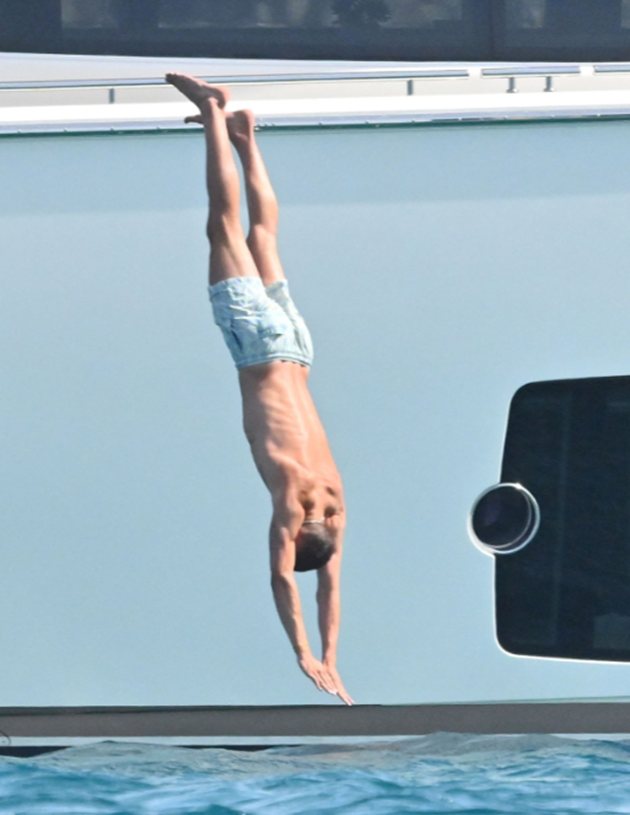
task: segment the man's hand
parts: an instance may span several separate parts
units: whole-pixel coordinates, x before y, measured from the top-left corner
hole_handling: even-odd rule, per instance
[[[301,669],[314,683],[319,690],[324,690],[332,695],[338,696],[346,705],[353,705],[353,701],[346,691],[335,667],[326,665],[313,657],[310,653],[298,655],[298,663]]]
[[[338,673],[335,667],[323,663],[324,667],[328,672],[329,675],[335,683],[335,692],[344,703],[349,706],[353,705],[354,702],[345,689]]]

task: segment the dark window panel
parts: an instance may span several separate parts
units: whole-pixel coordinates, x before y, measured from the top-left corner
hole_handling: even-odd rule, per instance
[[[117,2],[113,0],[61,0],[61,26],[64,31],[75,29],[81,30],[104,29],[117,29],[119,25]]]
[[[533,29],[541,29],[545,27],[546,4],[546,0],[506,0],[505,7],[505,24],[508,31],[517,31]]]
[[[265,0],[144,0],[54,0],[58,8],[56,20],[37,32],[30,26],[25,15],[19,13],[20,0],[0,0],[0,16],[5,9],[14,24],[0,28],[0,48],[4,50],[28,50],[45,52],[150,55],[289,58],[437,60],[444,59],[483,59],[490,50],[489,31],[490,0]],[[34,5],[42,7],[49,0],[27,0]]]
[[[0,50],[17,51],[22,50],[47,51],[54,52],[60,47],[61,21],[60,0],[0,0]],[[27,46],[37,46],[31,49]]]
[[[392,28],[405,29],[410,27],[420,29],[436,28],[446,24],[459,24],[463,22],[465,15],[465,5],[463,0],[422,0],[418,1],[410,0],[399,0],[389,4],[391,14],[388,19],[382,23],[384,28]]]
[[[507,651],[523,655],[599,660],[630,661],[630,377],[605,378],[537,383],[523,387],[513,398],[506,436],[501,481],[520,483],[532,492],[540,507],[540,527],[533,541],[516,554],[495,557],[495,576],[497,636]]]
[[[228,0],[31,0],[0,0],[0,50],[11,51],[176,56],[418,60],[542,60],[597,61],[630,59],[630,0]]]
[[[504,0],[496,5],[497,21],[495,42],[496,53],[499,58],[541,60],[600,61],[626,59],[630,56],[630,3],[626,0]]]

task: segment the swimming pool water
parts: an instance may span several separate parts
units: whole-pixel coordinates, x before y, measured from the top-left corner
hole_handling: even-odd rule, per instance
[[[30,759],[0,757],[0,814],[5,815],[205,815],[324,815],[402,815],[406,813],[464,813],[471,815],[498,813],[567,813],[630,813],[630,741],[583,740],[548,736],[480,736],[456,734],[438,734],[401,741],[275,748],[257,752],[241,752],[212,748],[202,749],[110,742],[71,748]]]

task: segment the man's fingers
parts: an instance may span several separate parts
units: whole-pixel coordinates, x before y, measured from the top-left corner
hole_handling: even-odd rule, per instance
[[[322,681],[322,686],[325,691],[329,693],[333,693],[337,692],[333,684],[326,678],[322,678],[321,683]]]
[[[343,688],[343,686],[339,686],[341,687],[326,688],[327,692],[332,695],[336,696],[343,702],[347,705],[350,706],[354,704],[353,700]]]
[[[326,691],[332,694],[337,693],[337,689],[336,684],[333,678],[328,671],[322,671],[322,680]]]
[[[345,690],[339,692],[339,697],[346,705],[351,706],[355,703],[353,700]]]
[[[346,704],[353,704],[352,700],[346,692],[336,671],[329,669],[316,661],[300,661],[300,666],[320,691],[324,691],[339,698]]]
[[[344,703],[349,706],[354,704],[353,700],[346,691],[342,684],[339,681],[337,688],[335,692]]]
[[[319,668],[314,670],[309,674],[319,690],[324,690],[329,693],[336,692],[336,687],[334,681],[326,669]]]
[[[322,691],[323,690],[327,690],[324,680],[320,671],[313,671],[310,675],[310,677],[315,684],[318,690]]]
[[[330,674],[335,684],[335,692],[339,697],[346,705],[350,705],[354,704],[354,702],[345,689],[339,676],[336,670],[331,670]]]

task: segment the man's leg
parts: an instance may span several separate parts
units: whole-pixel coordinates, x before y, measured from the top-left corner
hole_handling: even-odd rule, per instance
[[[167,74],[167,80],[196,105],[200,112],[198,116],[188,117],[187,121],[197,121],[203,124],[206,138],[207,183],[210,205],[207,231],[211,246],[210,267],[210,284],[213,285],[228,278],[241,277],[259,277],[258,270],[246,242],[239,216],[239,177],[230,144],[226,123],[226,115],[223,109],[228,98],[227,91],[219,87],[211,86],[192,77],[179,74]]]
[[[243,110],[227,115],[227,125],[230,137],[240,157],[243,167],[249,217],[249,233],[247,239],[248,246],[264,285],[267,286],[285,278],[278,254],[276,239],[278,224],[278,207],[277,200],[256,142],[254,132],[254,117],[251,111]]]

